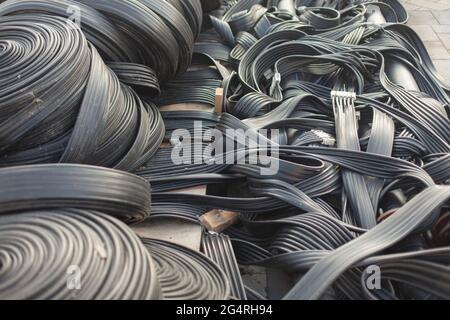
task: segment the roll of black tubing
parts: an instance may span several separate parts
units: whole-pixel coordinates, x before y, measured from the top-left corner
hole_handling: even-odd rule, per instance
[[[230,297],[230,287],[227,276],[214,262],[204,255],[200,253],[176,244],[159,240],[143,239],[142,241],[154,259],[164,298],[171,300],[228,300]]]
[[[140,177],[124,172],[111,169],[82,165],[60,164],[62,165],[40,165],[13,167],[0,169],[1,190],[0,195],[0,215],[29,210],[61,208],[73,208],[89,210],[97,210],[108,214],[128,223],[138,222],[149,216],[151,203],[149,183]]]
[[[162,295],[155,264],[151,256],[131,229],[116,219],[97,211],[72,209],[57,209],[20,212],[10,215],[0,215],[0,299],[63,300],[148,300],[161,299]],[[80,282],[75,281],[79,275]],[[75,282],[70,281],[72,276]]]
[[[155,70],[158,75],[163,81],[185,71],[189,64],[192,57],[194,40],[197,36],[202,22],[201,5],[199,0],[172,1],[146,0],[131,1],[127,0],[102,1],[82,0],[78,1],[64,0],[47,0],[39,1],[22,0],[18,1],[7,1],[0,5],[0,15],[19,15],[23,13],[47,13],[73,19],[74,10],[78,10],[79,16],[82,20],[82,27],[91,43],[99,49],[105,59],[117,62],[129,62],[143,64]],[[153,43],[148,47],[146,43]]]
[[[0,119],[0,166],[6,166],[50,162],[64,162],[100,165],[132,171],[148,160],[162,141],[164,128],[158,110],[143,102],[132,89],[120,83],[116,75],[107,68],[94,47],[88,43],[80,29],[73,23],[60,17],[36,13],[13,16],[0,17],[0,41],[3,47],[0,68],[2,75],[0,82],[0,108],[2,112]]]
[[[98,11],[82,3],[70,0],[20,0],[18,1],[4,1],[0,6],[0,15],[5,16],[11,16],[26,13],[45,13],[56,16],[68,18],[75,12],[69,10],[70,8],[78,10],[83,20],[82,27],[85,34],[88,40],[93,43],[105,59],[109,61],[138,62],[139,58],[135,50],[130,50],[131,46],[130,40],[125,38],[114,24],[105,16]]]

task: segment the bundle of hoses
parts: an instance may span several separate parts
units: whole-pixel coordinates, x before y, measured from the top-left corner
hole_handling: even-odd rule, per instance
[[[154,240],[141,240],[123,221],[129,223],[144,220],[150,213],[150,185],[143,179],[129,173],[97,167],[81,165],[38,165],[0,169],[0,179],[2,183],[0,202],[0,299],[94,299],[99,300],[188,299],[227,300],[230,294],[229,281],[223,271],[214,262],[198,252],[172,244]]]
[[[202,10],[200,0],[173,0],[169,1],[149,0],[43,0],[8,0],[0,5],[0,15],[8,16],[44,14],[62,17],[79,25],[90,43],[96,47],[106,61],[121,62],[139,64],[152,68],[160,80],[166,80],[180,73],[184,72],[190,63],[193,52],[194,41],[200,32],[202,21]]]
[[[230,293],[230,287],[228,279],[220,267],[201,253],[173,243],[158,240],[144,239],[143,243],[151,254],[155,261],[157,273],[161,284],[164,298],[172,300],[225,300],[229,299]]]
[[[234,299],[241,300],[247,300],[246,292],[237,262],[234,254],[232,245],[229,237],[223,234],[214,234],[204,233],[202,240],[202,251],[222,268],[228,277],[231,287],[231,294]]]
[[[413,30],[404,25],[408,16],[399,1],[269,0],[222,1],[221,7],[210,12],[211,29],[204,29],[194,47],[193,42],[201,30],[200,2],[195,0],[35,1],[23,0],[0,3],[0,154],[2,191],[0,195],[0,227],[9,228],[0,246],[0,296],[24,298],[173,299],[321,299],[450,299],[449,207],[450,191],[450,89],[434,66],[422,41]],[[123,223],[170,218],[199,224],[201,215],[224,210],[238,219],[221,234],[203,234],[202,253],[160,240],[144,240],[142,245]],[[288,282],[268,283],[267,292],[256,292],[242,277],[239,264],[278,270]],[[79,295],[66,288],[77,286],[76,276],[67,284],[64,269],[76,266],[100,272]],[[103,264],[128,266],[123,274],[114,274],[120,285],[114,293],[104,281]],[[135,172],[142,178],[121,172],[93,167],[65,165],[11,167],[48,162],[85,163]],[[179,103],[192,104],[185,110],[159,112],[158,107]],[[62,241],[73,255],[63,255],[56,249]],[[150,218],[150,189],[146,180],[152,182],[152,211],[155,216]],[[204,185],[205,193],[189,192]],[[65,261],[57,267],[46,262]],[[148,281],[136,282],[136,275]]]
[[[202,21],[200,0],[149,1],[94,1],[48,0],[37,1],[25,0],[21,1],[5,1],[0,4],[0,71],[1,75],[0,84],[0,167],[55,162],[92,164],[130,171],[137,169],[151,158],[161,143],[164,136],[164,123],[158,110],[150,98],[160,93],[160,83],[186,70],[191,61],[195,37],[199,34]]]
[[[105,64],[95,48],[86,39],[81,30],[63,18],[40,14],[24,14],[16,16],[6,16],[0,17],[1,90],[0,105],[2,112],[0,128],[1,150],[0,166],[7,166],[50,162],[79,163],[106,166],[129,171],[136,169],[148,160],[157,149],[164,135],[164,126],[159,112],[151,102],[142,99],[129,87],[120,83],[119,79]]]
[[[97,167],[81,165],[37,165],[0,169],[1,192],[0,235],[0,299],[104,299],[108,300],[137,299],[160,299],[162,295],[154,261],[139,239],[129,227],[118,219],[129,222],[138,221],[150,214],[150,186],[146,181],[129,173]]]
[[[183,119],[168,117],[171,127],[184,129],[186,137],[171,133],[171,146],[161,148],[156,158],[136,172],[144,178],[154,182],[153,205],[159,216],[175,217],[192,222],[209,210],[216,209],[240,213],[239,222],[223,232],[231,238],[234,251],[230,258],[224,259],[226,250],[207,241],[204,250],[223,266],[232,282],[233,295],[238,296],[239,281],[232,261],[235,253],[238,264],[277,269],[291,278],[282,288],[269,282],[264,297],[292,299],[446,299],[450,297],[449,247],[450,145],[450,88],[436,70],[424,45],[415,32],[405,25],[407,14],[399,1],[302,1],[284,0],[274,1],[243,0],[239,1],[222,1],[222,7],[209,14],[214,31],[208,30],[201,34],[195,48],[198,57],[203,56],[205,68],[199,67],[200,59],[196,60],[189,73],[169,83],[169,89],[163,88],[164,104],[170,101],[199,102],[218,106],[211,98],[217,88],[212,80],[221,79],[223,112],[211,135],[211,123],[197,111],[183,111]],[[259,154],[269,154],[276,169],[267,175],[268,164],[247,161]],[[195,87],[201,88],[175,96],[171,88]],[[186,187],[208,186],[206,194],[191,193]],[[378,270],[379,286],[371,289],[372,270]],[[195,136],[194,125],[185,119],[195,119],[203,125]],[[177,164],[167,157],[184,150]],[[246,288],[249,298],[256,298],[251,289]],[[269,131],[278,130],[277,140]],[[230,151],[223,146],[235,146]]]
[[[35,210],[0,216],[0,299],[34,299],[125,300],[160,299],[162,295],[154,261],[137,236],[125,225],[115,219],[96,210],[62,209]]]

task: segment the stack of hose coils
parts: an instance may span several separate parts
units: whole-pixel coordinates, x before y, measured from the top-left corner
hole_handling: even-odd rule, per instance
[[[207,3],[199,0],[0,0],[0,299],[90,299],[253,300],[274,299],[399,300],[450,299],[450,86],[436,68],[421,38],[407,25],[408,15],[400,0],[224,0]],[[202,230],[196,247],[135,233],[134,224],[175,220]],[[267,270],[267,289],[255,288],[250,268]],[[204,222],[210,216],[233,217],[215,227]],[[267,161],[250,161],[263,155]]]

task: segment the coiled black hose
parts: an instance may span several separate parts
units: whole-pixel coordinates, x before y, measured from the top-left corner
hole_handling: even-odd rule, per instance
[[[140,221],[149,216],[151,203],[150,196],[150,186],[148,182],[137,176],[124,172],[104,168],[82,165],[68,165],[40,165],[13,167],[0,169],[0,180],[2,184],[0,195],[0,214],[4,214],[37,209],[72,208],[91,210],[98,210],[111,215],[123,221],[130,223]]]
[[[94,46],[88,43],[82,32],[74,23],[60,17],[37,13],[33,14],[22,14],[15,16],[0,16],[0,39],[2,50],[0,93],[0,108],[2,112],[0,119],[0,167],[53,162],[78,163],[106,166],[131,171],[135,170],[152,156],[163,139],[164,126],[158,111],[151,104],[143,102],[131,88],[120,83],[116,75],[107,68]]]
[[[88,300],[127,300],[160,299],[162,294],[157,275],[156,265],[151,256],[131,229],[116,219],[96,211],[72,209],[57,209],[53,210],[37,210],[30,212],[18,212],[12,215],[0,215],[0,298],[9,299],[58,300],[65,299]]]
[[[142,239],[143,243],[154,259],[164,298],[171,300],[225,300],[229,299],[230,293],[230,288],[228,279],[223,271],[212,261],[207,257],[200,253],[175,244],[158,240]]]
[[[172,1],[146,0],[133,1],[127,0],[102,1],[82,0],[78,1],[66,0],[46,0],[40,1],[23,0],[19,1],[7,1],[0,5],[0,16],[13,15],[44,13],[71,19],[79,17],[81,19],[80,24],[88,39],[101,53],[107,61],[139,63],[152,68],[161,80],[166,80],[186,70],[192,57],[193,51],[194,39],[198,36],[202,22],[202,12],[200,0],[176,0]]]

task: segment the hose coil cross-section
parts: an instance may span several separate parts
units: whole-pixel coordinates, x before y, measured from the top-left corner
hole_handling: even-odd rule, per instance
[[[27,212],[0,216],[0,299],[8,299],[59,300],[64,299],[91,300],[124,300],[161,299],[161,290],[156,272],[156,266],[150,255],[135,234],[125,225],[112,217],[96,211],[69,209],[58,209],[56,210]]]
[[[157,240],[143,239],[143,242],[154,259],[164,298],[171,300],[225,300],[229,299],[230,293],[230,287],[227,276],[212,260],[202,254],[187,248],[168,242]]]
[[[0,196],[0,215],[30,210],[35,210],[59,208],[72,208],[88,210],[98,210],[115,217],[125,222],[130,223],[140,221],[149,216],[151,203],[150,196],[150,186],[148,182],[137,176],[124,172],[104,168],[82,165],[39,165],[15,167],[0,169],[0,181],[2,182]]]

